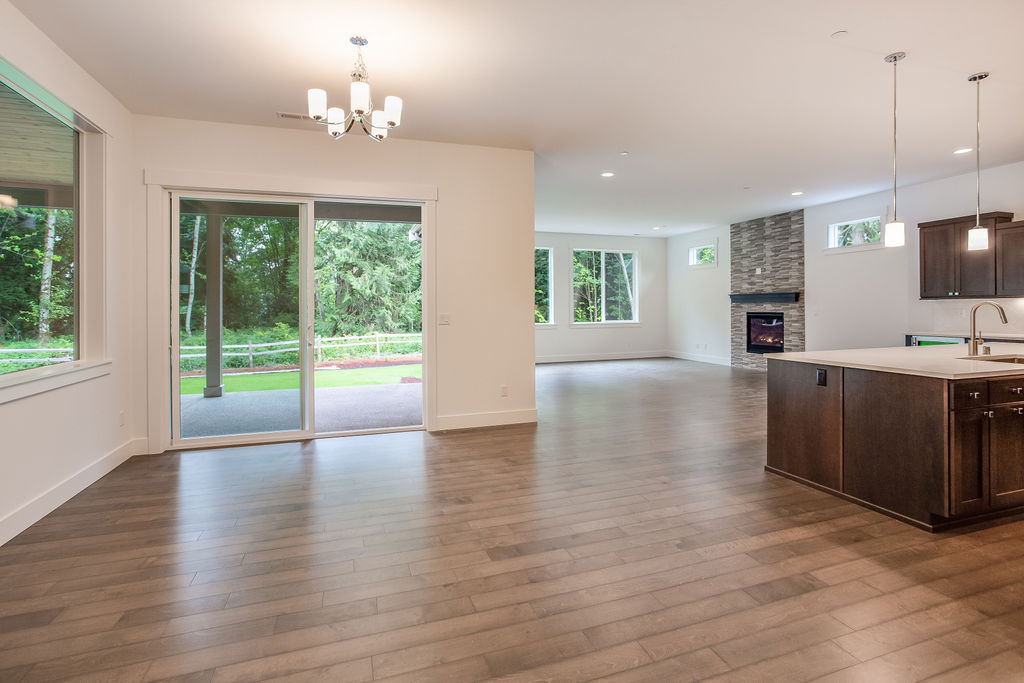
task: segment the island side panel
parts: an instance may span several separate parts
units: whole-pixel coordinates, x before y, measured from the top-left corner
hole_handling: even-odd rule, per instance
[[[796,362],[769,358],[767,399],[768,420],[767,439],[767,461],[768,467],[837,491],[842,491],[843,371],[841,367]],[[825,386],[819,386],[817,377],[819,369],[826,371]]]
[[[846,494],[927,524],[933,523],[933,515],[948,517],[948,400],[946,379],[846,368],[844,374],[843,439],[844,443],[843,490]]]

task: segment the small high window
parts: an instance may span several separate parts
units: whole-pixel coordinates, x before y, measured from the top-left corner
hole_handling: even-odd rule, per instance
[[[880,243],[882,238],[882,229],[881,218],[877,216],[832,224],[828,225],[827,247],[831,249],[866,245]]]
[[[706,245],[690,247],[688,262],[690,266],[709,265],[715,265],[717,262],[717,248],[715,244],[708,244]]]

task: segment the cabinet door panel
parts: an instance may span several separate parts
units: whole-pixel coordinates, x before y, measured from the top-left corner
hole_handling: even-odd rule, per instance
[[[956,289],[956,234],[955,225],[950,224],[921,228],[920,234],[921,284],[921,298],[950,298]]]
[[[959,516],[984,512],[988,506],[988,477],[989,419],[985,410],[966,410],[953,413],[953,434],[951,488],[951,514]]]
[[[1009,507],[1024,505],[1024,405],[995,408],[996,417],[990,420],[990,471],[991,501],[993,507]]]
[[[996,295],[1001,296],[1024,296],[1024,226],[1001,229],[996,231],[996,250],[997,262]]]
[[[959,280],[956,290],[958,297],[972,297],[993,296],[995,292],[996,264],[996,251],[993,247],[995,222],[991,219],[983,219],[981,223],[989,232],[990,245],[988,249],[972,251],[968,251],[968,231],[974,227],[974,221],[956,224],[956,237],[957,241]]]

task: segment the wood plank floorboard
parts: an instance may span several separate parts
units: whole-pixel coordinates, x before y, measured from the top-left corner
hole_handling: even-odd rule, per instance
[[[134,457],[0,548],[0,683],[71,681],[227,683],[233,681],[652,681],[1024,681],[1024,521],[995,522],[933,535],[765,471],[765,374],[675,359],[542,365],[537,369],[539,424],[437,434],[411,432]]]

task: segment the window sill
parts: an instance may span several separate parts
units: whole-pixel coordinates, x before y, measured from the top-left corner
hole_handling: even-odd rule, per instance
[[[589,328],[593,329],[621,327],[638,327],[642,324],[638,321],[607,321],[605,322],[575,322],[571,323],[571,327],[576,328]]]
[[[535,329],[539,330],[546,329],[557,329],[557,324],[553,322],[549,323],[535,323]]]
[[[828,255],[839,254],[859,253],[883,249],[887,247],[882,243],[869,243],[871,244],[844,246],[846,247],[837,247],[824,249],[824,254]]]
[[[77,361],[16,372],[6,376],[0,376],[0,405],[110,374],[112,361],[104,361]]]
[[[718,264],[717,261],[713,263],[699,264],[687,264],[687,267],[691,269],[700,269],[717,268]]]

